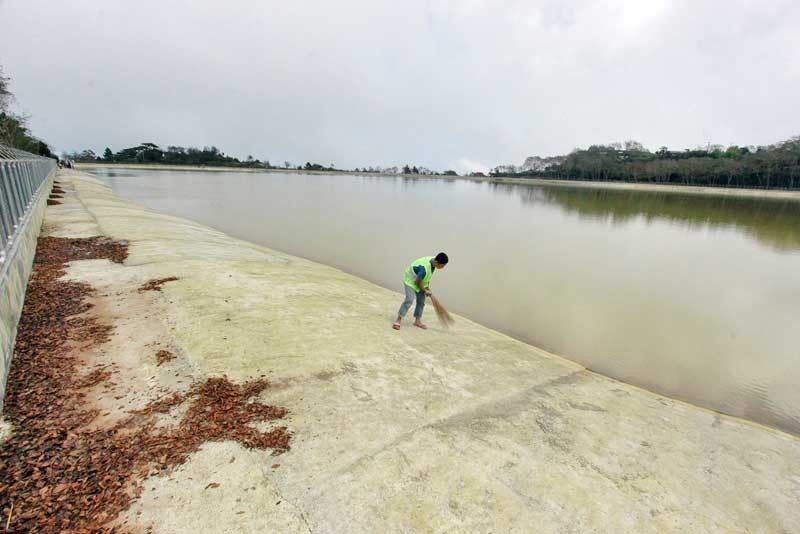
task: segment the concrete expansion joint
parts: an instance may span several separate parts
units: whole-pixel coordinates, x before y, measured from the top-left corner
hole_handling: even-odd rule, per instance
[[[486,418],[511,418],[520,410],[530,408],[530,406],[521,406],[520,402],[536,392],[542,392],[546,394],[546,390],[555,386],[572,383],[578,375],[584,372],[584,370],[576,370],[568,374],[556,377],[531,387],[522,389],[510,395],[497,399],[491,399],[482,403],[468,407],[457,412],[413,428],[399,435],[394,439],[364,454],[338,470],[337,474],[346,473],[366,461],[371,460],[382,453],[388,451],[409,440],[422,430],[435,430],[455,426],[462,427],[467,425],[470,420]],[[517,405],[515,410],[506,409]],[[502,413],[498,408],[504,408]]]

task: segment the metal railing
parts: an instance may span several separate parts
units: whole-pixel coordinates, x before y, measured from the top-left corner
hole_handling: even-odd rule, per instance
[[[34,197],[39,189],[56,167],[55,160],[42,157],[26,152],[0,145],[0,265],[5,263],[13,246],[27,212],[32,206]]]
[[[57,165],[55,160],[43,157],[0,145],[0,411],[2,411],[6,383],[14,348],[18,322],[21,314],[27,283],[31,270],[44,210],[45,195],[49,192]]]

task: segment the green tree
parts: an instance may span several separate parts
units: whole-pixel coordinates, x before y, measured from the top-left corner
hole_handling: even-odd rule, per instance
[[[722,146],[709,143],[705,146],[681,151],[671,151],[665,146],[654,153],[644,148],[640,143],[629,141],[623,144],[593,145],[586,149],[576,149],[567,155],[548,159],[557,160],[547,167],[516,172],[512,166],[499,166],[492,170],[492,176],[525,176],[574,180],[605,180],[711,186],[800,189],[800,135],[775,144],[756,148],[732,146],[724,150]]]
[[[10,105],[13,100],[13,95],[9,88],[10,79],[3,74],[2,67],[0,67],[0,113],[4,113],[8,112]]]
[[[22,150],[49,157],[53,157],[50,147],[43,141],[33,136],[30,132],[27,125],[28,117],[12,113],[11,105],[15,99],[13,94],[10,90],[10,78],[4,75],[2,68],[0,66],[0,142]]]
[[[99,159],[95,152],[89,149],[88,149],[81,152],[75,159],[82,161],[95,161]]]
[[[103,160],[104,160],[108,162],[112,162],[114,159],[114,155],[110,148],[106,147],[103,154]]]

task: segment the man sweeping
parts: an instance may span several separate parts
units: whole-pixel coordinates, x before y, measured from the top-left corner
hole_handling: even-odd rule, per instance
[[[419,258],[412,263],[405,272],[404,279],[405,299],[400,307],[396,321],[392,325],[395,330],[400,330],[401,322],[413,302],[416,301],[414,313],[415,320],[413,324],[418,328],[428,329],[421,319],[424,309],[426,296],[433,296],[428,286],[435,271],[443,269],[449,261],[447,254],[441,252],[435,256]]]

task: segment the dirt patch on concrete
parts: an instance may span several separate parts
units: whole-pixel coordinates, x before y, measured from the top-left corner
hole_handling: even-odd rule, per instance
[[[167,350],[161,349],[156,352],[156,356],[157,366],[161,366],[163,364],[167,362],[175,359],[177,357],[173,353]]]
[[[97,365],[90,373],[81,373],[81,352],[108,340],[114,326],[100,323],[87,300],[94,290],[88,284],[62,280],[68,260],[107,259],[121,264],[127,256],[127,244],[100,237],[73,239],[42,237],[39,242],[17,337],[16,350],[8,381],[5,415],[15,429],[0,448],[0,508],[3,524],[16,531],[101,531],[115,528],[114,520],[140,493],[142,480],[155,472],[167,470],[183,462],[206,441],[234,439],[246,447],[287,451],[290,437],[285,426],[259,433],[250,424],[283,418],[287,410],[252,400],[269,386],[265,379],[235,385],[224,377],[208,379],[185,392],[167,395],[112,425],[100,428],[93,424],[99,414],[86,395],[92,387],[113,377],[115,365]],[[167,429],[157,426],[157,417],[180,405],[188,406],[179,424]]]
[[[139,292],[150,291],[161,291],[163,285],[168,282],[180,280],[175,276],[158,279],[153,279],[147,282],[141,286],[138,290]]]

